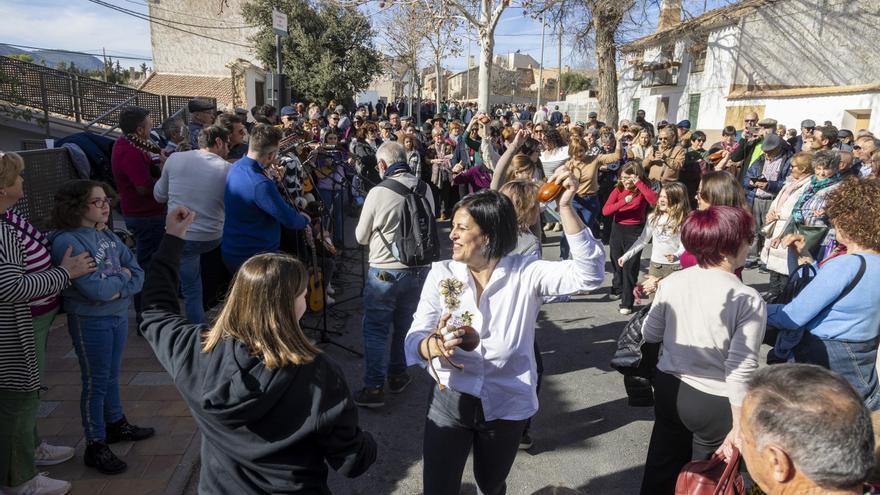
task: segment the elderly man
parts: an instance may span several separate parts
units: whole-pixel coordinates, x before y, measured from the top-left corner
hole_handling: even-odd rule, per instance
[[[813,134],[816,124],[812,119],[806,119],[801,122],[801,132],[790,144],[793,148],[795,153],[811,149],[811,142],[813,138]]]
[[[743,181],[747,170],[762,156],[763,152],[762,147],[763,141],[766,135],[775,133],[778,122],[771,118],[757,119],[757,113],[750,112],[745,115],[744,121],[746,126],[741,135],[738,148],[731,155],[731,161],[738,162],[743,162],[739,172],[738,180]]]
[[[669,182],[673,182],[678,181],[680,172],[683,166],[686,153],[684,149],[677,144],[677,133],[674,127],[664,127],[659,131],[658,140],[658,146],[651,148],[651,150],[644,160],[646,172],[652,181]]]
[[[802,364],[780,364],[759,369],[752,377],[741,409],[739,445],[750,475],[767,495],[805,494],[861,495],[869,492],[863,485],[874,467],[874,439],[870,415],[860,396],[846,380],[822,367]]]
[[[204,99],[194,98],[188,102],[188,110],[190,114],[190,122],[188,126],[190,145],[189,149],[194,150],[199,148],[199,143],[198,139],[201,132],[204,127],[212,125],[215,118],[216,106],[212,101]]]
[[[880,149],[880,140],[876,139],[873,135],[866,134],[857,138],[854,148],[854,152],[857,157],[861,176],[869,175],[872,169],[872,155],[876,150]]]

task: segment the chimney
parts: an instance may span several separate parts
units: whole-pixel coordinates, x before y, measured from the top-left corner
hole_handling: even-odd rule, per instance
[[[661,0],[657,32],[663,31],[680,23],[682,14],[682,4],[681,0]]]

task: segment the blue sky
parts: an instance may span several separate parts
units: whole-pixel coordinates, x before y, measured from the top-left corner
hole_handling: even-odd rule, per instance
[[[8,19],[0,35],[0,42],[48,48],[57,48],[100,54],[102,48],[106,48],[108,54],[150,58],[149,22],[82,0],[4,0],[0,5],[0,18]],[[541,27],[540,22],[522,14],[521,8],[510,7],[505,11],[497,29],[495,53],[502,54],[517,50],[531,55],[540,61]],[[556,66],[557,42],[548,29],[545,44],[545,66]],[[573,53],[563,40],[563,65],[582,66],[590,64],[589,59]],[[146,0],[104,0],[111,4],[146,13]],[[463,70],[466,66],[467,42],[462,56],[448,59],[443,65],[452,70]],[[657,0],[641,0],[648,4],[647,22],[643,29],[647,32],[653,30]],[[702,12],[703,0],[684,0],[685,10],[695,13]],[[731,2],[729,0],[706,0],[708,9]],[[470,44],[471,54],[479,60],[479,46],[473,40]],[[142,61],[124,60],[122,66],[139,65]],[[365,10],[378,10],[373,6],[367,6]],[[207,4],[215,0],[204,0]]]

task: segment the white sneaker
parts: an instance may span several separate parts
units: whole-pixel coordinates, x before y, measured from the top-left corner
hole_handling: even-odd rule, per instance
[[[620,314],[625,315],[629,315],[632,313],[632,309],[626,308],[620,308],[619,311]]]
[[[72,486],[70,482],[48,478],[48,473],[38,473],[34,478],[16,487],[0,487],[0,492],[9,495],[64,495],[70,492]]]
[[[65,446],[54,446],[42,441],[40,445],[35,449],[34,460],[36,466],[48,466],[62,463],[72,458],[75,452],[74,448]]]
[[[335,295],[336,291],[335,290],[329,282],[326,289],[326,291],[327,295],[331,295],[329,296]]]

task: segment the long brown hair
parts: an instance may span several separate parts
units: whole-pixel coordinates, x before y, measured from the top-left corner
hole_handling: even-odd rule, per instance
[[[685,219],[690,212],[690,206],[687,189],[681,182],[668,182],[662,184],[662,191],[665,191],[667,199],[667,208],[665,212],[661,212],[656,208],[649,214],[648,218],[652,225],[656,225],[660,218],[664,214],[668,217],[665,226],[667,232],[678,233]]]
[[[272,369],[312,362],[320,351],[303,333],[296,316],[295,301],[306,289],[308,278],[307,270],[301,262],[289,255],[269,253],[255,256],[247,260],[236,273],[225,304],[215,324],[203,333],[202,352],[210,352],[225,339],[233,338],[245,345],[253,355],[261,360],[266,368]]]
[[[528,155],[518,153],[512,157],[510,166],[507,173],[506,182],[512,181],[517,179],[519,174],[528,173],[530,177],[534,177],[534,174],[537,168]]]
[[[534,180],[520,179],[509,181],[502,186],[499,191],[510,199],[516,212],[517,223],[521,231],[528,231],[537,215],[539,211],[539,203],[537,199],[537,195],[539,188],[538,184]]]
[[[700,184],[700,198],[711,206],[730,206],[742,208],[748,210],[744,189],[731,173],[724,171],[711,171],[703,175]]]

